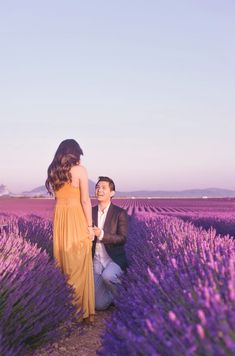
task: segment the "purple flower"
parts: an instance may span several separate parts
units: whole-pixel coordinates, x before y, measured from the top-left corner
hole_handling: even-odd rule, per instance
[[[1,342],[0,350],[5,351],[1,354],[8,355],[21,355],[27,346],[35,346],[44,342],[52,339],[58,335],[58,326],[63,322],[69,322],[72,320],[75,310],[72,304],[73,296],[73,290],[66,282],[65,278],[45,251],[41,251],[37,246],[32,244],[20,236],[17,222],[14,217],[14,222],[9,220],[10,231],[1,233],[0,246],[0,304],[1,324],[0,328]]]

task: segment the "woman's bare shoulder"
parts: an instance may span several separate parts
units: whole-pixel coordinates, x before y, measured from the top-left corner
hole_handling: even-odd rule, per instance
[[[75,165],[77,166],[73,166],[71,169],[71,174],[76,176],[83,177],[81,176],[85,176],[87,175],[87,171],[85,167],[81,165]]]

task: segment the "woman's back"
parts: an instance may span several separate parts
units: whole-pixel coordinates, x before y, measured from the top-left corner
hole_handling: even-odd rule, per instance
[[[77,205],[81,205],[80,200],[80,191],[79,187],[75,187],[70,183],[65,183],[62,188],[55,192],[56,203],[61,202],[61,204],[63,200],[67,201],[68,203],[73,201],[77,203]]]

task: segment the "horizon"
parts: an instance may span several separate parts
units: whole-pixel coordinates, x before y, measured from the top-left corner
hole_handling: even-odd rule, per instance
[[[217,0],[190,2],[186,0],[157,2],[151,0],[141,1],[98,2],[91,0],[86,2],[45,0],[35,3],[25,0],[19,2],[2,3],[0,18],[0,37],[2,52],[0,59],[2,71],[0,86],[2,102],[0,109],[1,125],[0,141],[1,159],[0,184],[5,184],[11,191],[20,192],[39,186],[46,180],[47,169],[60,142],[67,138],[76,138],[84,152],[80,163],[87,168],[89,178],[94,181],[101,175],[111,176],[120,191],[153,190],[175,190],[204,189],[208,187],[227,187],[222,189],[235,190],[235,166],[233,162],[235,122],[234,92],[235,88],[235,2],[231,0],[222,3]]]
[[[220,190],[231,191],[235,191],[234,189],[232,189],[224,187],[208,187],[210,186],[203,188],[197,187],[193,187],[186,189],[146,189],[128,190],[124,190],[116,189],[116,192],[125,193],[146,192],[163,192],[161,193],[168,192],[173,192],[178,193],[176,192],[193,191],[203,191]],[[45,186],[44,185],[40,185],[35,187],[34,188],[21,191],[11,191],[8,187],[7,185],[3,184],[0,181],[0,188],[1,186],[1,185],[6,187],[9,191],[9,193],[15,195],[19,195],[23,193],[27,193],[40,188],[45,188]],[[89,179],[90,182],[94,184],[95,184],[95,182]],[[91,196],[93,192],[90,192]]]

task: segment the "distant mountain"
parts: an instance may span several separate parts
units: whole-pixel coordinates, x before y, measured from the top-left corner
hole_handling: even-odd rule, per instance
[[[128,191],[124,192],[118,191],[116,192],[115,197],[146,197],[169,198],[216,198],[235,197],[235,191],[231,190],[216,188],[208,188],[206,189],[196,189],[177,191],[147,190],[133,191]],[[22,195],[32,197],[49,197],[45,186],[41,186],[29,191],[23,192]],[[90,195],[94,197],[95,189],[95,183],[89,179],[89,187]]]
[[[46,185],[42,185],[29,191],[26,191],[22,192],[21,196],[30,197],[49,197],[49,194],[45,186]],[[95,189],[95,183],[93,181],[89,180],[89,189],[90,195],[94,195]]]
[[[172,191],[158,190],[148,190],[128,191],[122,192],[124,191],[117,191],[114,197],[145,197],[168,198],[235,198],[235,191],[226,189],[216,188],[208,188],[206,189],[197,189],[181,190],[177,191],[173,190]],[[5,196],[14,196],[37,197],[50,197],[44,185],[40,186],[29,191],[25,191],[20,194],[16,194],[10,193],[5,185],[0,185],[0,197]],[[95,183],[89,179],[89,191],[91,196],[94,196],[95,192]]]
[[[48,191],[47,190],[45,186],[43,185],[44,186],[40,186],[29,191],[25,191],[20,195],[27,197],[49,197]]]
[[[89,186],[89,191],[91,196],[94,196],[95,194],[95,187],[96,183],[90,180],[88,180]]]
[[[0,185],[0,197],[3,196],[9,196],[10,194],[9,190],[8,189],[5,185],[1,184],[3,185]]]
[[[116,196],[142,197],[146,197],[167,198],[222,198],[235,197],[235,191],[226,189],[216,188],[208,188],[204,189],[192,189],[188,190],[172,191],[146,191],[148,190],[142,191],[121,192],[117,192]]]

